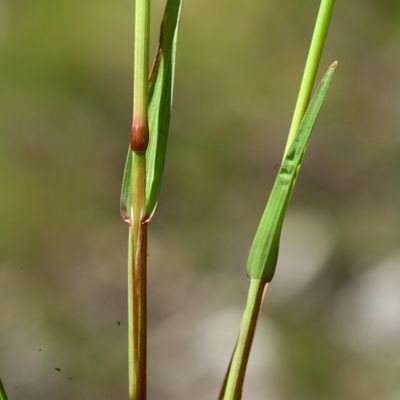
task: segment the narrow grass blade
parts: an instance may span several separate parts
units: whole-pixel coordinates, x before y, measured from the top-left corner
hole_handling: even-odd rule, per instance
[[[146,168],[147,172],[146,193],[146,216],[151,216],[156,206],[160,190],[164,167],[172,103],[175,65],[177,36],[181,10],[182,0],[168,0],[164,14],[160,34],[159,45],[155,61],[149,79],[148,87],[149,107],[148,113],[149,131],[149,145],[146,154]],[[132,152],[129,147],[125,167],[121,195],[120,209],[122,218],[126,221],[130,221],[130,208],[132,192],[131,172],[132,166]]]
[[[7,393],[6,395],[5,389],[2,383],[1,378],[0,380],[0,400],[8,400]]]
[[[334,62],[328,70],[314,96],[305,114],[299,129],[289,149],[284,158],[259,226],[254,239],[250,252],[247,265],[247,271],[250,278],[255,279],[261,279],[267,282],[272,280],[275,270],[278,256],[280,237],[284,218],[290,197],[292,193],[309,139],[313,127],[331,82],[338,63]]]
[[[147,152],[147,166],[146,215],[149,216],[153,213],[157,203],[160,190],[164,167],[173,96],[173,92],[177,38],[182,2],[181,0],[168,0],[164,16],[162,23],[158,50],[156,58],[150,78],[149,87],[149,120],[150,140]]]

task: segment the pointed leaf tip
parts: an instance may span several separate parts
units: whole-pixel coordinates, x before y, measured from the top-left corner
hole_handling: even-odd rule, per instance
[[[247,271],[250,278],[255,279],[261,279],[269,283],[273,278],[278,258],[280,239],[283,223],[288,205],[302,162],[311,132],[335,72],[336,64],[334,63],[328,70],[321,82],[308,108],[298,131],[288,151],[285,156],[263,214],[253,242],[251,248],[247,264]]]

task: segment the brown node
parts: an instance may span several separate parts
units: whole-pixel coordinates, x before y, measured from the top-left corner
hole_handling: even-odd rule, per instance
[[[131,147],[132,151],[137,152],[145,152],[147,149],[149,138],[149,132],[147,123],[140,121],[134,121],[131,128]]]

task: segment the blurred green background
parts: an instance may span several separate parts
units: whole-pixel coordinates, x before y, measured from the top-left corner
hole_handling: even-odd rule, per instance
[[[119,191],[131,120],[133,1],[77,0],[0,0],[0,374],[8,389],[10,400],[127,399],[126,270],[127,227],[119,218]],[[400,74],[400,3],[395,0],[338,1],[319,75],[337,58],[340,65],[309,147],[284,229],[278,270],[268,295],[251,356],[244,400],[400,399],[400,182]],[[215,399],[236,337],[248,284],[244,270],[248,251],[280,161],[319,4],[317,0],[291,1],[185,0],[179,40],[174,110],[165,175],[159,207],[149,231],[149,398],[153,400]],[[164,1],[153,1],[153,51],[155,47]]]

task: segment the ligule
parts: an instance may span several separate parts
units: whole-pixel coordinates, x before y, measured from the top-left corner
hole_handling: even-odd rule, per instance
[[[247,265],[247,271],[250,278],[255,279],[261,279],[267,282],[271,281],[274,275],[278,258],[280,237],[284,219],[287,208],[302,162],[303,158],[311,133],[313,127],[328,90],[338,63],[334,62],[330,67],[321,82],[305,114],[299,129],[289,149],[284,158],[276,179],[270,196],[254,239],[250,252]]]

